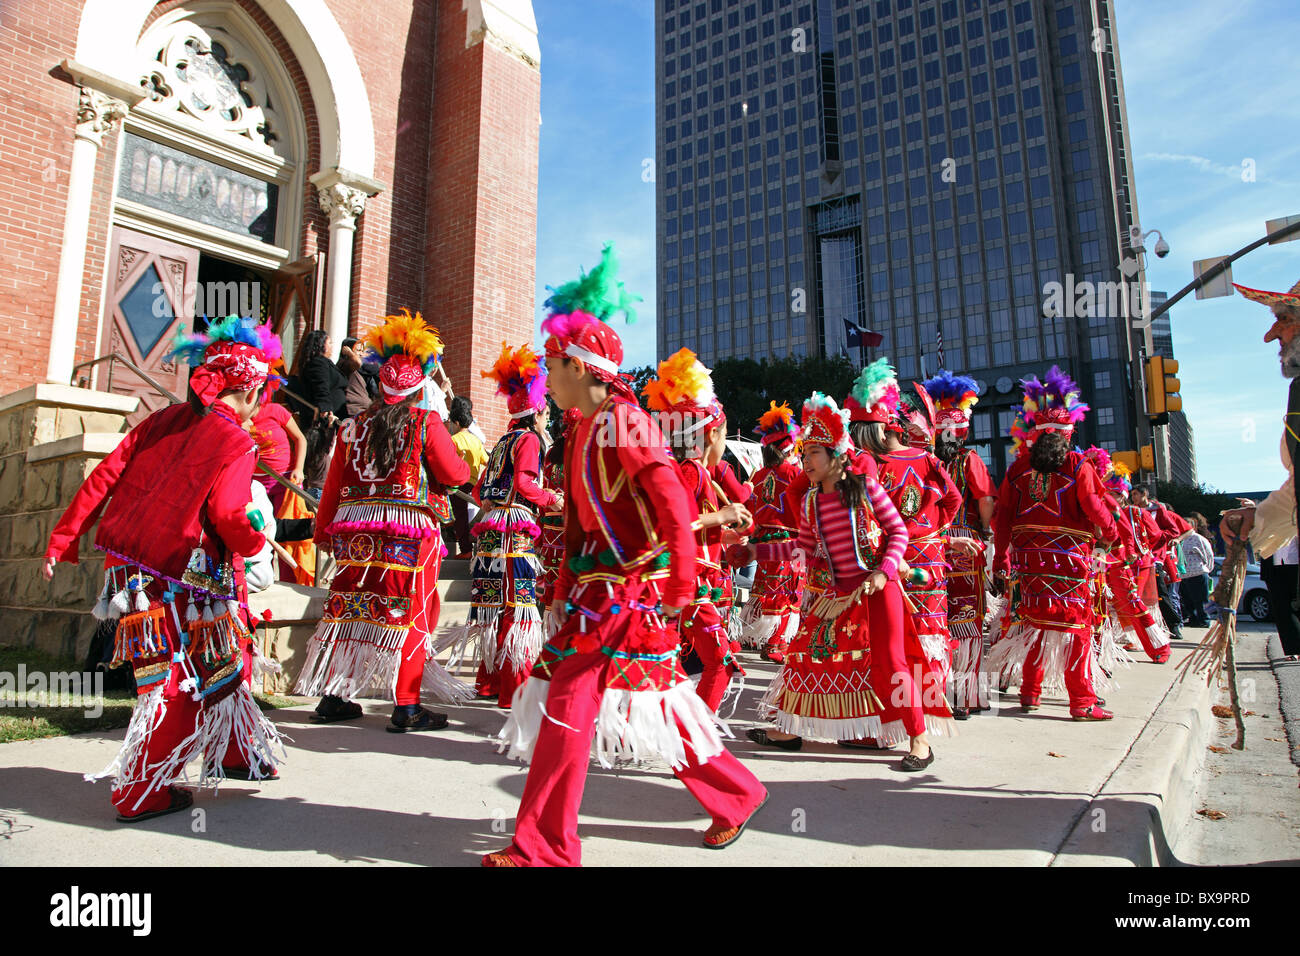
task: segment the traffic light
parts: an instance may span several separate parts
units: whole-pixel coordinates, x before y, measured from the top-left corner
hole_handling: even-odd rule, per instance
[[[1146,380],[1147,412],[1154,425],[1168,424],[1168,413],[1182,410],[1181,398],[1178,393],[1182,384],[1176,376],[1179,364],[1175,359],[1152,355],[1146,362]]]
[[[1142,469],[1150,471],[1155,471],[1155,465],[1154,450],[1152,445],[1143,445],[1140,449],[1140,464]]]
[[[1131,474],[1136,474],[1139,469],[1139,453],[1136,451],[1116,451],[1111,454],[1112,463],[1121,464],[1125,466]]]

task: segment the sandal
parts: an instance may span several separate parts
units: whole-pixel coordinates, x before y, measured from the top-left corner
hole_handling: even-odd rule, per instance
[[[492,852],[482,856],[480,865],[484,867],[494,868],[505,867],[518,867],[522,865],[506,850]]]
[[[395,708],[389,724],[385,729],[389,732],[398,733],[439,730],[447,727],[449,722],[448,715],[431,711],[419,706],[414,713],[403,713],[400,708]]]
[[[309,719],[312,723],[324,724],[361,718],[364,714],[362,707],[358,703],[333,696],[327,696],[322,699]]]
[[[132,815],[118,814],[116,818],[118,822],[129,824],[136,823],[166,815],[189,808],[193,803],[193,795],[191,791],[174,786],[169,788],[170,796],[170,802],[167,807],[156,810],[144,812]]]
[[[723,849],[737,841],[751,820],[766,804],[770,798],[770,793],[765,792],[764,797],[744,821],[737,826],[717,830],[711,827],[705,834],[702,843],[707,848],[717,850]]]
[[[903,758],[898,769],[903,772],[918,772],[927,768],[934,762],[935,754],[932,745],[926,758],[920,758],[910,753]]]
[[[796,751],[800,750],[803,742],[802,738],[797,736],[789,739],[777,739],[769,738],[767,731],[762,728],[753,728],[746,732],[749,740],[764,746],[768,746],[789,751]]]
[[[272,781],[280,779],[278,773],[274,767],[261,764],[258,768],[258,775],[254,775],[251,767],[223,767],[222,772],[224,777],[228,779],[245,781],[262,782]]]

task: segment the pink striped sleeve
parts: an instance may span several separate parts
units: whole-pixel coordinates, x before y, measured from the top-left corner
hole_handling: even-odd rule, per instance
[[[885,490],[877,480],[868,476],[863,477],[867,497],[871,503],[876,519],[884,530],[887,537],[885,555],[881,562],[880,570],[886,574],[887,579],[892,580],[897,577],[898,568],[909,540],[906,527]]]

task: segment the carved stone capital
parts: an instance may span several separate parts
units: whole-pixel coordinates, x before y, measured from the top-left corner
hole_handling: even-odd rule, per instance
[[[79,98],[76,119],[76,136],[89,141],[98,146],[102,145],[103,135],[126,116],[129,108],[125,102],[102,92],[82,86],[79,90]]]
[[[341,224],[345,226],[354,226],[357,218],[363,213],[367,194],[363,191],[340,182],[335,182],[318,187],[318,201],[321,208],[330,218],[331,224]]]

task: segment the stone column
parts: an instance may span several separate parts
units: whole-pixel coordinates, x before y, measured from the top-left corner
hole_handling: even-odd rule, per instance
[[[343,340],[349,333],[351,273],[356,222],[363,212],[367,198],[379,191],[380,184],[365,177],[350,175],[340,170],[333,170],[311,176],[312,183],[317,186],[319,206],[330,218],[328,258],[323,316],[325,327],[330,336],[332,348],[331,360],[337,361]]]
[[[75,358],[96,158],[105,133],[127,114],[128,108],[126,102],[82,85],[80,90],[66,204],[63,237],[50,335],[47,381],[54,384],[69,384]]]

